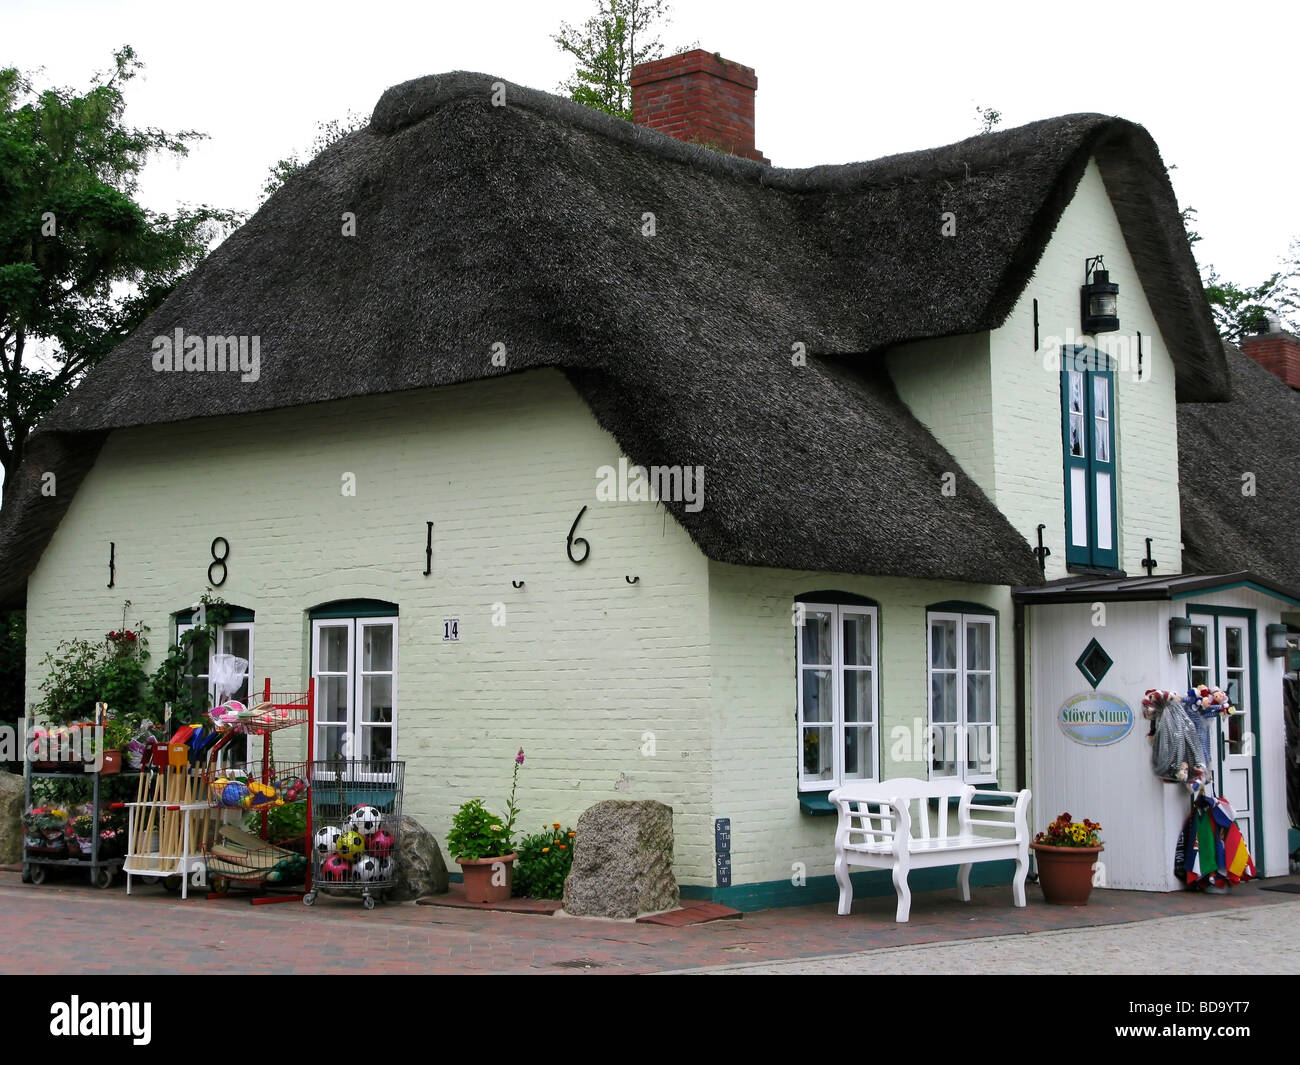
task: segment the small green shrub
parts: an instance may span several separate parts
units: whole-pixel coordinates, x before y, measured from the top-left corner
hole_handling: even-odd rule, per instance
[[[560,823],[553,823],[541,832],[525,837],[517,847],[518,857],[513,875],[512,894],[542,899],[562,899],[565,881],[571,869],[576,832],[570,828],[561,828]]]
[[[510,852],[510,838],[505,829],[503,820],[486,810],[482,799],[467,800],[455,814],[447,839],[449,851],[453,858],[476,859],[501,856]]]

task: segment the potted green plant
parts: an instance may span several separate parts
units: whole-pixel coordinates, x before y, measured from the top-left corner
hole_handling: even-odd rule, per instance
[[[510,897],[512,888],[513,864],[517,856],[513,849],[513,830],[518,811],[515,804],[518,772],[524,761],[524,753],[522,747],[516,756],[506,818],[499,818],[486,810],[482,799],[476,798],[464,802],[455,815],[447,839],[449,851],[461,867],[467,901],[483,903],[504,901]]]
[[[1030,846],[1035,852],[1040,885],[1046,902],[1051,904],[1077,906],[1086,905],[1094,883],[1099,854],[1104,848],[1099,839],[1100,824],[1087,819],[1075,822],[1067,812],[1062,814],[1043,831],[1038,833]]]

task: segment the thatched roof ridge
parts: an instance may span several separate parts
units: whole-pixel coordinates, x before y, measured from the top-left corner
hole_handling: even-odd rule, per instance
[[[1208,310],[1194,310],[1200,287],[1158,152],[1140,126],[1098,115],[1066,116],[936,149],[843,166],[784,171],[709,151],[486,75],[461,72],[407,82],[384,93],[368,127],[341,139],[290,180],[49,416],[41,430],[74,440],[122,427],[254,411],[482,379],[501,373],[488,356],[494,342],[507,345],[509,373],[545,366],[562,369],[634,462],[707,466],[708,504],[698,515],[670,509],[710,558],[755,565],[1028,584],[1040,578],[1025,540],[964,475],[953,498],[937,491],[942,474],[960,468],[903,406],[872,353],[910,339],[980,331],[999,325],[1025,286],[1090,157],[1098,159],[1176,363],[1180,394],[1212,396],[1221,391],[1222,363],[1203,346]],[[179,328],[187,334],[260,337],[260,379],[241,384],[236,374],[153,372],[152,341]],[[66,507],[63,491],[53,500],[25,499],[8,511],[0,531],[0,597],[14,594],[44,548],[31,509]],[[939,236],[940,214],[957,214],[958,237]],[[808,366],[790,365],[794,344],[807,345]],[[342,213],[356,213],[356,236],[342,236]],[[645,212],[655,214],[656,236],[641,234]],[[491,101],[504,84],[504,107]]]

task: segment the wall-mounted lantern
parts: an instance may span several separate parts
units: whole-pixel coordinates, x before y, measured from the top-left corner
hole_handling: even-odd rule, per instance
[[[1286,655],[1288,648],[1288,627],[1285,623],[1268,624],[1265,629],[1266,641],[1266,654],[1272,658],[1279,658]]]
[[[1169,621],[1169,647],[1172,655],[1188,654],[1192,649],[1192,627],[1191,622],[1188,618],[1180,617],[1172,617]]]
[[[1119,323],[1117,306],[1118,286],[1110,281],[1102,255],[1086,259],[1085,270],[1085,282],[1081,289],[1082,332],[1089,335],[1119,330]]]

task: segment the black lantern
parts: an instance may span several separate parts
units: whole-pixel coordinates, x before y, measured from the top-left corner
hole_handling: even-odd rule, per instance
[[[1085,260],[1085,282],[1081,290],[1081,312],[1083,332],[1089,335],[1119,330],[1119,325],[1117,306],[1118,286],[1110,282],[1108,272],[1105,268],[1102,255]]]
[[[1270,624],[1265,627],[1267,656],[1279,658],[1285,656],[1288,649],[1288,626],[1284,624]]]
[[[1192,649],[1192,627],[1191,622],[1188,618],[1175,616],[1169,619],[1169,648],[1172,655],[1188,654]]]

